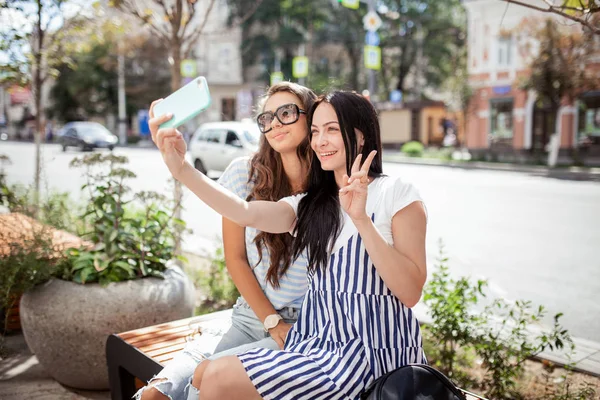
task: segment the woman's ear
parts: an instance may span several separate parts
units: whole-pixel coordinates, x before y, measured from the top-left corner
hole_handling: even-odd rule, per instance
[[[363,146],[365,141],[363,133],[358,129],[355,129],[355,133],[357,138],[357,143],[359,148],[362,149]]]

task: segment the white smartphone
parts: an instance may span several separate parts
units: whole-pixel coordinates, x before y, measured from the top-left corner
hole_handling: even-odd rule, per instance
[[[160,125],[161,128],[174,127],[178,127],[197,115],[209,107],[211,103],[211,98],[208,86],[205,77],[201,76],[196,78],[155,105],[154,110],[154,115],[158,116],[170,113],[174,116],[168,121]]]

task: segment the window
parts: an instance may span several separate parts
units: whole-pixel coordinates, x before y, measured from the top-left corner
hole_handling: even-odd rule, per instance
[[[225,144],[229,145],[233,145],[237,142],[238,146],[240,144],[239,139],[236,133],[232,131],[228,131],[227,133],[226,140]]]
[[[195,139],[196,137],[196,141],[206,141],[207,139],[207,131],[203,130],[197,133]]]
[[[491,125],[490,130],[491,142],[512,142],[513,134],[513,120],[512,116],[513,110],[513,99],[492,99],[490,105],[490,119]]]
[[[580,100],[578,123],[579,125],[578,133],[580,138],[589,137],[600,137],[600,91],[589,95],[583,96]]]
[[[512,43],[513,42],[511,37],[499,37],[497,44],[497,65],[501,67],[507,67],[512,65],[512,50],[513,46]]]
[[[222,131],[218,130],[211,130],[207,131],[206,141],[208,142],[215,143],[219,143],[221,138],[221,135]]]
[[[255,123],[252,127],[247,130],[244,130],[244,136],[247,142],[257,145],[259,144],[261,133]]]

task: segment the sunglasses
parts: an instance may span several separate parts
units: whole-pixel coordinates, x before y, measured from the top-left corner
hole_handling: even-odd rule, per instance
[[[271,125],[275,117],[277,118],[282,125],[289,125],[298,121],[300,114],[306,114],[306,111],[302,110],[296,104],[290,103],[289,104],[285,104],[277,108],[274,113],[270,111],[264,112],[258,115],[257,120],[258,127],[263,134],[268,132],[272,129]]]

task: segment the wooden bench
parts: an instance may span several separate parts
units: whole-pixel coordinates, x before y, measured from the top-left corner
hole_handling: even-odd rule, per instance
[[[106,349],[111,396],[112,400],[130,400],[136,392],[158,373],[162,370],[165,364],[184,348],[187,342],[201,335],[206,342],[207,350],[212,352],[222,334],[230,326],[231,309],[198,317],[194,317],[143,328],[122,333],[110,335],[107,340]],[[479,396],[461,389],[465,394],[468,400],[487,400]]]
[[[201,335],[206,344],[207,350],[212,352],[220,337],[230,325],[231,309],[198,317],[193,317],[112,335],[108,337],[106,345],[106,354],[111,394],[112,400],[128,400],[155,375],[161,371],[165,364],[184,348],[187,342]]]

